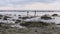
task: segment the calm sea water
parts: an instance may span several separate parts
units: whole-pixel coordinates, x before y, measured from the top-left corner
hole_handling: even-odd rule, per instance
[[[0,14],[15,14],[20,15],[18,14],[23,15],[27,15],[27,13],[28,12],[0,12]],[[59,14],[60,16],[60,12],[36,12],[36,14],[37,15],[41,15],[39,16],[46,14],[52,15],[53,14]],[[29,12],[28,14],[30,15],[34,15],[35,13],[35,12]]]

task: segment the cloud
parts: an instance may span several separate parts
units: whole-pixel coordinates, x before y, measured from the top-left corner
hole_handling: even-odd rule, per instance
[[[0,10],[60,10],[60,0],[0,0]]]
[[[33,4],[28,4],[23,6],[19,5],[14,7],[12,6],[10,6],[0,7],[1,10],[60,10],[60,4],[58,3],[53,3],[49,4],[39,3],[31,3]]]
[[[7,3],[5,0],[0,0],[0,6],[4,6],[8,4]]]
[[[33,3],[37,2],[42,3],[52,3],[56,1],[56,0],[0,0],[0,4],[1,6],[4,5],[2,6],[10,4],[15,5],[23,5]],[[58,1],[60,0],[57,0]]]
[[[60,4],[56,3],[49,4],[39,3],[32,3],[34,4],[26,5],[24,8],[32,10],[60,10]]]
[[[18,5],[23,5],[33,3],[37,2],[44,3],[52,3],[56,1],[57,0],[9,0],[9,2],[7,1],[9,4]]]

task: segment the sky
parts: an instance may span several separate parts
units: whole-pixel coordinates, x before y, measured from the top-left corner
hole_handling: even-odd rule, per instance
[[[0,10],[60,10],[60,0],[0,0]]]

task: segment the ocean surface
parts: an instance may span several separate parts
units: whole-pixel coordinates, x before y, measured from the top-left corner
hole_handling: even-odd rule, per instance
[[[18,14],[23,15],[27,15],[27,13],[28,12],[12,12],[8,11],[10,12],[0,12],[0,14],[13,14],[20,15]],[[50,15],[55,14],[59,14],[60,16],[60,12],[37,12],[36,11],[36,15],[43,16],[41,15],[48,14]],[[28,14],[30,15],[34,15],[35,13],[35,12],[29,12]]]

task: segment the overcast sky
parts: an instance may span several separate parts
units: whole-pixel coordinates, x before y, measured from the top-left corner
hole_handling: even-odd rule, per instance
[[[0,0],[0,10],[60,10],[60,0]]]

